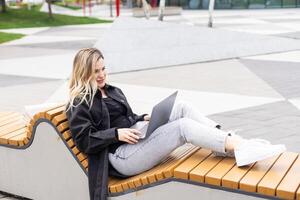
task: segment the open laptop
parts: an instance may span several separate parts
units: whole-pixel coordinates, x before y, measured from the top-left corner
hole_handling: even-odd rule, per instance
[[[173,108],[177,95],[178,91],[176,91],[153,107],[151,115],[150,121],[142,121],[138,122],[131,127],[131,128],[139,130],[141,133],[140,138],[142,139],[147,137],[154,131],[159,127],[167,123],[168,122]]]

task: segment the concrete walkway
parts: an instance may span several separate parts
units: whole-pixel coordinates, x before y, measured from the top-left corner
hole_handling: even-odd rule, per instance
[[[170,65],[152,69],[148,66],[142,70],[129,71],[121,73],[110,73],[109,82],[122,88],[133,108],[136,113],[150,112],[153,105],[173,91],[179,90],[179,98],[190,102],[204,113],[220,123],[225,130],[231,129],[238,130],[238,134],[247,138],[256,137],[267,139],[274,143],[285,143],[289,151],[300,152],[300,86],[300,50],[284,51],[280,53],[261,53],[255,56],[240,56],[238,50],[235,58],[218,59],[218,53],[214,54],[214,59],[190,64]],[[0,91],[2,95],[0,102],[0,110],[5,111],[11,110],[18,111],[23,111],[25,105],[40,104],[46,102],[67,101],[67,79],[71,71],[73,57],[79,48],[94,46],[111,28],[110,24],[104,25],[91,25],[56,27],[52,28],[5,30],[9,32],[25,32],[29,35],[19,40],[0,45]],[[215,21],[216,28],[211,30],[215,34],[230,30],[236,34],[249,33],[256,37],[263,35],[287,39],[294,42],[296,49],[300,38],[300,9],[289,9],[275,10],[235,10],[217,11]],[[173,26],[179,24],[196,28],[206,26],[207,14],[203,11],[184,11],[182,16],[165,17],[165,21]],[[209,44],[213,47],[223,48],[221,42]],[[119,59],[130,59],[134,61],[135,57],[125,58],[120,55]],[[190,52],[182,52],[183,56]],[[168,59],[173,59],[171,54]],[[106,69],[110,70],[109,64]],[[199,59],[203,55],[199,54]],[[255,47],[259,50],[259,46]]]

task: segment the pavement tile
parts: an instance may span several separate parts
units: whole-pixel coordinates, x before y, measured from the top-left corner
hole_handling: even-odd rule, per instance
[[[109,79],[115,82],[130,84],[150,86],[161,87],[184,89],[191,90],[215,92],[238,94],[250,96],[272,97],[281,98],[281,95],[252,72],[237,60],[227,60],[214,62],[193,64],[170,67],[149,70],[139,71],[117,74],[110,74]],[[110,70],[109,64],[106,69]],[[155,82],[153,79],[155,76]]]
[[[276,143],[280,142],[286,144],[284,143],[288,141],[287,145],[289,150],[298,150],[299,143],[291,141],[294,139],[300,140],[299,130],[300,126],[300,116],[299,118],[300,111],[288,101],[282,101],[278,102],[272,103],[258,106],[241,109],[236,111],[232,111],[228,112],[211,115],[209,117],[214,120],[221,124],[224,129],[236,129],[239,131],[237,133],[244,137],[249,138],[255,138],[257,137],[269,140]],[[235,116],[234,113],[238,113]],[[254,112],[257,115],[253,115]],[[239,120],[239,123],[236,122]],[[262,115],[263,117],[259,116]]]
[[[3,60],[10,59],[23,58],[27,58],[43,56],[56,55],[64,54],[70,52],[69,50],[55,49],[40,48],[36,47],[36,48],[27,47],[26,45],[14,46],[8,46],[0,45],[0,61]],[[22,65],[22,63],[18,63],[21,65]],[[17,60],[14,61],[17,62]],[[10,62],[13,63],[13,61]]]
[[[241,59],[241,62],[246,66],[254,73],[259,77],[264,80],[277,91],[283,96],[287,98],[291,98],[300,97],[300,67],[298,63],[294,63],[274,61],[267,61],[255,60]]]
[[[8,87],[18,85],[30,84],[35,83],[39,83],[51,81],[57,81],[53,79],[42,78],[24,77],[20,76],[6,75],[1,75],[0,73],[0,90],[2,86],[3,87]]]
[[[40,82],[35,83],[27,84],[16,85],[8,87],[0,87],[0,93],[2,94],[6,94],[1,98],[0,99],[0,110],[3,111],[23,111],[25,105],[31,105],[44,103],[55,91],[64,81],[60,80],[59,80],[54,81]]]
[[[19,45],[19,47],[41,48],[46,49],[47,49],[48,52],[48,49],[66,49],[77,50],[82,48],[86,48],[93,47],[96,42],[96,40],[92,40],[86,40],[70,41],[60,42],[42,43],[29,44],[23,45]]]

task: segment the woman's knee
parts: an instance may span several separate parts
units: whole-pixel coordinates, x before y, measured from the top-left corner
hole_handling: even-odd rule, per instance
[[[188,130],[196,124],[194,123],[198,123],[192,119],[185,117],[178,119],[180,127],[180,131],[183,133],[186,131],[184,130]]]
[[[186,101],[180,100],[175,103],[175,108],[181,110],[185,110],[188,106],[189,108],[189,105]]]

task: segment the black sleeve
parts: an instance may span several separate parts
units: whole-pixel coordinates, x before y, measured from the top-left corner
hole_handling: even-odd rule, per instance
[[[111,128],[104,130],[99,130],[92,124],[92,120],[88,105],[85,103],[83,103],[78,106],[71,108],[67,111],[67,114],[70,130],[72,134],[72,137],[79,150],[87,154],[97,153],[103,150],[111,144],[118,142],[118,139],[116,134],[116,128]]]
[[[144,121],[144,116],[148,114],[146,114],[138,115],[134,113],[134,118],[135,122],[142,121]]]

